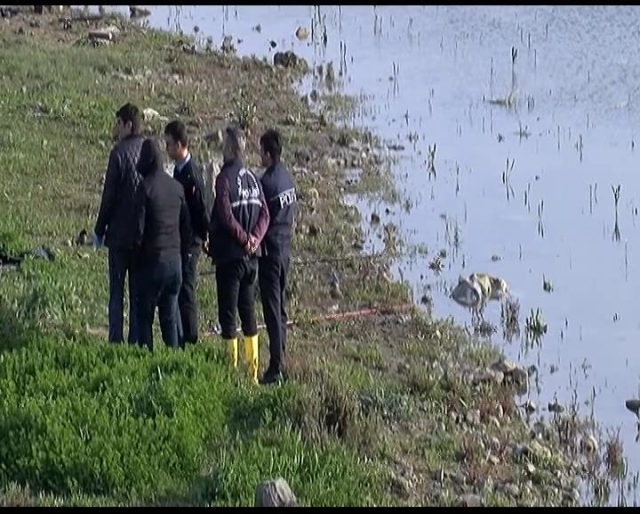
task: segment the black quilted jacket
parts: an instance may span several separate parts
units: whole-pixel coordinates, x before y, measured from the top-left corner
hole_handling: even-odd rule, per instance
[[[118,248],[129,249],[133,247],[134,230],[133,216],[135,195],[142,178],[136,170],[141,148],[144,138],[140,135],[131,135],[115,145],[110,154],[99,213],[94,231],[97,236],[105,238],[105,245],[112,248]]]

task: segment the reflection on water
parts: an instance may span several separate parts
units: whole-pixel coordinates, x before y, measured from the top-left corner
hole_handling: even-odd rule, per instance
[[[518,302],[517,311],[506,312],[494,303],[485,311],[485,319],[497,326],[506,317],[519,328],[491,334],[492,340],[525,365],[536,364],[542,386],[535,400],[543,406],[555,399],[568,406],[575,398],[581,409],[598,393],[592,413],[605,427],[619,428],[632,472],[640,468],[640,447],[635,442],[635,418],[623,406],[626,399],[639,396],[640,347],[635,344],[640,328],[640,316],[636,307],[637,193],[640,183],[634,146],[639,118],[640,53],[635,42],[640,31],[640,10],[630,6],[503,6],[497,7],[405,6],[401,8],[362,6],[220,6],[154,7],[150,23],[208,37],[218,46],[226,34],[235,37],[239,53],[271,56],[275,51],[294,50],[316,66],[332,62],[337,87],[367,97],[354,123],[366,124],[394,142],[402,157],[394,172],[411,208],[409,213],[395,205],[382,221],[396,223],[411,242],[428,246],[428,256],[414,256],[400,263],[403,277],[412,283],[418,303],[427,289],[435,315],[450,316],[469,326],[470,315],[447,296],[460,275],[481,271],[505,278]],[[525,330],[527,317],[538,312],[548,329],[533,342]],[[380,199],[359,202],[364,209],[385,213]],[[306,41],[294,36],[301,25],[310,31]],[[380,250],[382,242],[372,239],[367,250]]]

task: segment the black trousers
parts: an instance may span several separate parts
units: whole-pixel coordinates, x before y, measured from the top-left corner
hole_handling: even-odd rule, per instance
[[[246,258],[216,265],[216,275],[218,306],[218,314],[222,338],[227,339],[237,338],[236,314],[239,312],[242,330],[245,336],[249,337],[257,335],[257,325],[255,307],[256,287],[258,272],[258,258]]]
[[[289,255],[271,255],[260,258],[259,265],[259,283],[263,312],[269,340],[270,358],[269,368],[275,371],[281,371],[283,358],[286,352],[287,315],[286,310],[286,286],[290,260]]]
[[[128,274],[129,296],[129,322],[128,343],[136,343],[138,339],[136,288],[137,284],[137,273],[134,264],[133,250],[114,247],[108,249],[109,289],[109,306],[108,310],[109,326],[109,342],[124,342],[124,336],[124,296],[125,278]]]
[[[179,333],[180,345],[183,347],[185,342],[195,344],[198,340],[199,331],[198,328],[198,300],[196,290],[198,274],[198,261],[201,253],[200,246],[193,246],[188,254],[182,256],[182,284],[178,298],[178,302],[180,314],[179,319]]]
[[[158,308],[162,338],[166,345],[175,348],[179,348],[178,329],[178,298],[182,280],[181,265],[180,258],[172,261],[143,265],[139,272],[140,284],[138,298],[138,323],[140,336],[139,341],[140,346],[153,350],[153,324],[156,307]]]

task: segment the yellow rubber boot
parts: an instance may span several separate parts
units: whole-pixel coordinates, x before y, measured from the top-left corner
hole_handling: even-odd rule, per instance
[[[249,337],[245,337],[245,356],[248,369],[248,373],[251,380],[257,385],[258,383],[259,350],[258,339],[258,335]]]
[[[237,338],[233,338],[235,339],[226,340],[229,356],[234,370],[237,370],[238,364],[238,342]]]

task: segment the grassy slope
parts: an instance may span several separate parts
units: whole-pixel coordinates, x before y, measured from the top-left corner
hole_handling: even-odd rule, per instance
[[[449,323],[425,320],[417,314],[326,324],[304,323],[289,336],[295,382],[281,388],[254,389],[225,365],[223,349],[214,338],[180,355],[161,348],[153,355],[131,348],[109,346],[100,335],[106,328],[107,281],[105,253],[66,245],[82,228],[93,228],[108,153],[113,112],[127,100],[170,117],[179,116],[190,123],[198,156],[204,161],[217,154],[201,138],[212,127],[256,108],[249,133],[254,151],[258,134],[267,126],[281,126],[287,141],[285,158],[295,170],[302,206],[296,233],[296,257],[308,259],[349,255],[362,236],[357,212],[343,205],[341,192],[382,191],[389,176],[368,157],[359,185],[345,185],[345,171],[330,160],[351,158],[348,139],[367,137],[336,128],[327,106],[323,117],[313,114],[292,88],[295,74],[276,70],[262,62],[213,54],[189,56],[175,36],[132,28],[115,19],[124,30],[116,45],[99,48],[75,43],[86,30],[81,23],[64,32],[53,18],[44,17],[40,28],[29,28],[28,17],[0,25],[0,170],[0,247],[11,251],[46,244],[57,250],[56,262],[27,261],[19,271],[0,274],[0,434],[0,487],[6,489],[0,503],[120,503],[251,504],[259,480],[284,475],[304,504],[328,505],[456,503],[465,492],[479,494],[487,504],[559,503],[570,483],[561,484],[554,474],[571,474],[551,435],[552,457],[534,458],[536,469],[531,477],[510,449],[512,443],[529,438],[506,386],[471,387],[464,377],[497,357],[491,348],[473,346],[465,334]],[[328,293],[331,268],[340,274],[343,294],[340,309],[407,301],[407,289],[384,279],[385,261],[358,260],[293,267],[291,281],[291,313],[302,320],[335,304]],[[213,277],[203,276],[198,284],[203,328],[216,313]],[[481,423],[464,423],[466,412],[479,410]],[[504,483],[521,484],[517,492],[501,490]],[[146,129],[159,134],[163,122],[152,122]]]

